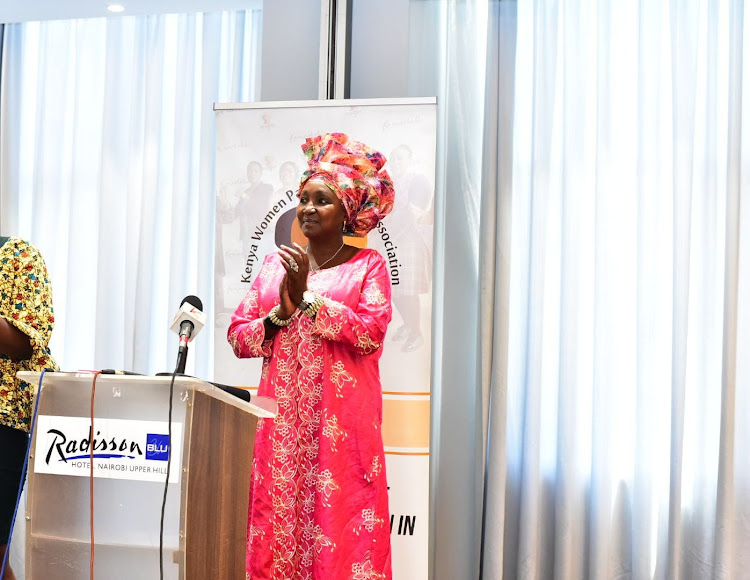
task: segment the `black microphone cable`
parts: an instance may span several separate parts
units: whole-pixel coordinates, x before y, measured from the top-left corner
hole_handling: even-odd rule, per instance
[[[171,375],[169,391],[168,420],[168,447],[167,468],[160,514],[159,549],[159,560],[160,580],[164,577],[163,547],[164,541],[164,524],[172,457],[173,442],[172,437],[172,422],[174,385],[176,376],[184,374],[188,351],[188,343],[195,326],[192,320],[188,319],[182,321],[178,328],[174,328],[180,336],[180,342],[177,360],[175,368]],[[202,302],[197,296],[189,295],[184,298],[180,305],[181,309],[185,303],[201,312],[203,307]],[[158,373],[158,375],[165,375],[169,373]],[[180,312],[176,320],[179,320]]]
[[[172,451],[173,447],[172,434],[173,395],[175,379],[178,373],[178,367],[176,367],[171,376],[169,391],[168,420],[168,442],[169,440],[166,475],[161,508],[159,540],[159,559],[160,579],[163,580],[164,576],[163,555],[164,525],[166,502],[167,498],[169,481],[171,469]]]

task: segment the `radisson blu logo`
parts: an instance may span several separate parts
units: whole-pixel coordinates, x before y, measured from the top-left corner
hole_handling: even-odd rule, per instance
[[[51,461],[60,461],[66,463],[77,460],[90,459],[93,447],[93,458],[104,459],[142,459],[157,461],[167,461],[169,457],[169,435],[148,433],[145,442],[140,442],[123,437],[117,437],[101,438],[101,432],[97,431],[96,436],[92,437],[90,431],[88,436],[78,439],[70,437],[60,430],[52,428],[46,432],[52,436],[44,461],[49,465]]]

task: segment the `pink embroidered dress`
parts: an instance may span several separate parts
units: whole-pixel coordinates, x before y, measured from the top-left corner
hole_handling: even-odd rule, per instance
[[[384,258],[372,249],[361,249],[348,263],[309,273],[308,288],[326,299],[314,320],[297,310],[290,325],[281,329],[271,341],[264,341],[263,319],[279,301],[279,286],[285,272],[276,253],[267,256],[255,281],[234,315],[227,335],[237,357],[264,357],[258,394],[276,398],[279,410],[276,419],[261,419],[257,430],[248,526],[248,579],[370,580],[391,578],[390,529],[384,454],[381,430],[382,400],[378,363],[386,330],[391,317],[391,288]]]

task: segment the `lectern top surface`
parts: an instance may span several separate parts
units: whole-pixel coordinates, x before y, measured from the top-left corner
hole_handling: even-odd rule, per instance
[[[263,418],[273,418],[277,412],[277,406],[275,400],[267,397],[253,397],[249,403],[223,391],[212,384],[195,377],[183,376],[176,376],[175,381],[175,388],[186,388],[205,393],[214,398]],[[135,375],[123,375],[101,374],[97,380],[97,384],[112,384],[117,383],[124,387],[131,385],[152,385],[156,387],[168,387],[172,379],[171,375],[167,376]],[[44,379],[43,388],[60,382],[71,383],[80,383],[82,387],[91,385],[93,373],[89,372],[46,372]],[[39,383],[40,372],[23,371],[18,373],[18,378],[33,384]]]

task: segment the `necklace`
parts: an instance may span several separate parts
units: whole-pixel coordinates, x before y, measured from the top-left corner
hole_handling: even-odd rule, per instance
[[[327,260],[318,266],[313,256],[309,252],[309,245],[304,249],[310,258],[311,262],[311,271],[317,271],[321,269],[328,263],[334,259],[344,247],[344,243],[342,240],[342,243],[338,250]]]

